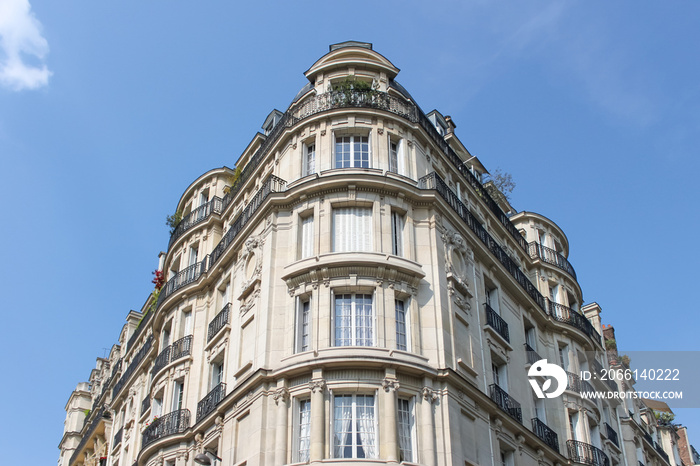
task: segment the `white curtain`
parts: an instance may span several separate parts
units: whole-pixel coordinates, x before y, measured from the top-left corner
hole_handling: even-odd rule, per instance
[[[314,247],[313,216],[308,216],[302,220],[302,225],[301,229],[302,233],[301,246],[301,259],[313,256]]]
[[[338,252],[345,252],[368,251],[372,251],[372,208],[367,208],[353,207],[351,208],[342,208],[334,209],[333,214],[333,251]]]
[[[398,399],[398,424],[401,461],[413,461],[413,448],[412,439],[413,419],[411,405],[411,401],[404,399]]]
[[[308,462],[310,453],[310,400],[300,401],[299,434],[298,461],[301,462]]]
[[[335,346],[348,346],[352,345],[352,317],[351,312],[352,308],[351,295],[336,295],[335,300]]]
[[[372,295],[356,295],[355,302],[355,345],[360,346],[374,346],[373,332]]]
[[[352,457],[351,453],[349,454],[345,451],[348,446],[348,440],[352,441],[352,397],[348,395],[334,396],[334,458],[339,458]]]
[[[376,447],[374,415],[374,396],[364,396],[358,395],[356,408],[357,414],[357,428],[362,445],[362,447],[358,446],[358,457],[360,457],[359,451],[361,447],[364,449],[364,457],[369,458],[376,458]]]

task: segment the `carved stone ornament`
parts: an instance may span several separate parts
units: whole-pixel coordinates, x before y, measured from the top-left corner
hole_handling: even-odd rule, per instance
[[[471,310],[471,306],[469,302],[461,297],[460,296],[456,296],[455,295],[454,300],[455,305],[463,311],[467,312]]]
[[[395,391],[399,389],[400,387],[398,380],[388,378],[384,378],[382,382],[382,386],[385,392]]]
[[[317,393],[315,392],[321,391],[321,392],[325,389],[326,385],[326,381],[323,379],[316,379],[309,382],[309,388],[312,393]]]
[[[433,403],[437,401],[439,397],[439,396],[436,391],[431,388],[426,386],[422,390],[422,395],[423,399],[431,403]]]
[[[275,403],[275,404],[279,405],[281,401],[282,403],[286,402],[289,398],[289,391],[286,387],[282,387],[277,389],[276,389],[273,395],[273,399]]]
[[[464,239],[460,234],[447,231],[442,234],[442,239],[445,246],[445,271],[449,274],[451,273],[456,282],[467,289],[471,286],[468,281],[468,265],[472,256],[472,252],[468,248]]]

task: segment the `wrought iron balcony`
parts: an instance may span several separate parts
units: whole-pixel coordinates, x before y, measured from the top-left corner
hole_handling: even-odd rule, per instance
[[[567,378],[567,389],[575,392],[580,394],[583,393],[592,393],[595,391],[588,381],[582,380],[580,376],[577,374],[569,372],[566,372]]]
[[[168,248],[169,249],[175,241],[187,231],[198,224],[204,221],[214,213],[220,214],[223,210],[223,203],[221,198],[215,196],[208,202],[197,208],[181,219],[171,236],[169,241]]]
[[[456,195],[435,172],[423,177],[419,180],[421,189],[435,190],[457,214],[477,237],[504,267],[507,271],[518,283],[524,290],[537,304],[543,311],[547,312],[547,307],[545,299],[527,276],[485,229]],[[470,173],[466,169],[466,173]],[[518,234],[521,239],[523,238]]]
[[[118,381],[115,385],[112,392],[112,399],[116,398],[116,396],[124,386],[129,379],[133,374],[138,366],[142,361],[150,350],[152,346],[153,338],[151,334],[144,344],[135,355],[131,362]]]
[[[142,442],[142,449],[157,440],[167,436],[183,432],[190,427],[190,411],[186,409],[182,409],[162,416],[156,419],[143,431]]]
[[[167,282],[161,290],[158,301],[159,306],[167,297],[171,295],[176,291],[198,280],[202,275],[206,273],[208,269],[207,267],[209,256],[206,256],[203,260],[187,267],[179,272]]]
[[[542,440],[549,446],[558,453],[559,453],[558,435],[550,428],[543,422],[537,418],[532,418],[532,429],[533,433]]]
[[[595,446],[582,442],[574,440],[567,440],[567,447],[570,460],[575,463],[584,464],[595,466],[610,466],[610,461],[607,455],[601,450]]]
[[[151,371],[151,374],[154,375],[166,366],[170,361],[170,357],[172,346],[168,346],[162,350],[156,358],[154,362],[154,365]]]
[[[143,330],[147,327],[146,323],[147,324],[151,318],[154,312],[149,312],[148,308],[142,318],[137,327],[133,335],[129,339],[127,345],[127,353],[138,339]]]
[[[217,335],[220,330],[228,323],[231,305],[231,303],[227,303],[223,308],[212,320],[209,324],[208,329],[207,342],[211,341],[213,337]]]
[[[669,457],[668,455],[659,444],[655,441],[654,442],[654,447],[657,452],[666,462],[667,463],[669,463]]]
[[[118,445],[122,440],[123,431],[123,427],[121,427],[114,436],[113,445]]]
[[[486,314],[487,324],[493,328],[496,332],[508,342],[510,342],[508,325],[503,318],[499,315],[486,303],[484,303]]]
[[[498,406],[502,410],[518,422],[522,424],[522,412],[520,404],[514,399],[504,390],[496,384],[492,384],[490,387],[490,397]]]
[[[570,308],[566,306],[547,300],[549,305],[549,313],[553,319],[570,325],[580,330],[598,343],[600,344],[601,340],[600,334],[593,326],[586,317]]]
[[[616,431],[606,422],[607,423],[604,423],[606,431],[606,435],[607,439],[611,441],[614,444],[619,447],[618,435]]]
[[[220,383],[205,396],[197,405],[197,414],[196,418],[198,422],[212,412],[216,407],[225,397],[226,385],[225,383]]]
[[[141,416],[150,408],[151,404],[150,396],[148,394],[145,399],[142,401],[141,408]]]
[[[171,362],[191,354],[193,335],[183,337],[172,344],[171,357]]]
[[[573,267],[563,255],[555,250],[535,242],[528,243],[528,251],[532,259],[536,258],[546,263],[554,266],[566,272],[576,280],[576,273]]]
[[[542,358],[529,344],[525,343],[525,346],[527,358],[527,363],[529,364],[533,364],[538,361],[542,359]]]

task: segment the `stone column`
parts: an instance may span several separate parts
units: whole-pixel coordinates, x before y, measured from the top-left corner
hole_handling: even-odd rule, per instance
[[[435,429],[433,411],[433,403],[437,401],[439,395],[431,388],[427,386],[422,389],[422,398],[421,402],[422,410],[422,435],[423,445],[421,462],[428,466],[435,466]]]
[[[310,462],[320,462],[324,456],[324,442],[325,432],[324,409],[324,393],[326,384],[324,379],[314,379],[308,384],[311,391],[311,403],[310,450]]]
[[[274,464],[279,465],[287,463],[287,436],[289,391],[285,386],[281,386],[273,393],[273,399],[277,405],[276,422]]]
[[[380,421],[380,425],[384,425],[384,430],[383,440],[381,437],[380,452],[380,458],[392,462],[398,462],[399,457],[398,452],[399,447],[398,440],[397,417],[397,399],[396,392],[399,387],[398,381],[394,378],[386,377],[382,382],[383,389],[382,402],[383,411],[379,417]]]

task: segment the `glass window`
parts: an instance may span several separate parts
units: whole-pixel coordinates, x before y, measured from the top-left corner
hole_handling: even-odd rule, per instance
[[[172,411],[177,411],[182,409],[183,401],[184,385],[183,381],[175,381],[174,384],[173,394]]]
[[[301,220],[301,234],[300,255],[300,259],[311,257],[314,255],[314,221],[313,214],[302,219]]]
[[[350,208],[338,208],[333,210],[333,252],[347,252],[372,251],[372,208],[352,207]]]
[[[404,216],[398,212],[392,211],[391,216],[392,249],[392,254],[399,256],[403,256],[403,240],[404,220]]]
[[[297,352],[309,351],[310,347],[310,333],[311,327],[310,302],[309,300],[303,301],[299,300],[298,303],[297,326]]]
[[[407,351],[409,343],[408,340],[408,322],[406,308],[406,304],[404,301],[396,299],[395,302],[396,337],[396,346],[398,350]]]
[[[374,319],[372,305],[372,295],[368,294],[340,294],[335,296],[335,312],[334,316],[335,324],[335,346],[374,346],[374,328],[373,330]]]
[[[369,138],[366,136],[341,136],[336,137],[335,154],[335,168],[369,168]]]
[[[310,175],[315,173],[315,143],[305,144],[304,147],[303,161],[302,176]]]
[[[411,400],[406,399],[398,399],[398,424],[399,436],[400,456],[399,461],[404,461],[413,462],[414,458],[413,453],[414,449],[413,444],[413,433],[414,419]]]
[[[297,425],[298,429],[297,450],[296,461],[301,462],[308,462],[310,457],[310,399],[299,401],[299,411]]]
[[[373,395],[339,395],[334,397],[333,416],[333,457],[338,458],[377,458],[375,426],[375,400]]]

